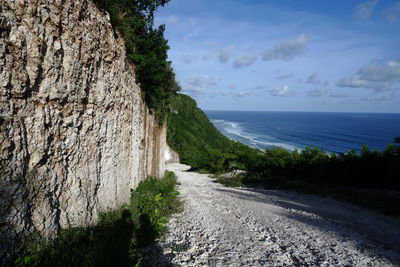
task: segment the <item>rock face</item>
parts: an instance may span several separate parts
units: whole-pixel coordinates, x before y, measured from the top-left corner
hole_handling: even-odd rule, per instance
[[[165,163],[180,163],[179,154],[173,150],[169,147],[167,146],[165,150],[164,155]]]
[[[129,200],[130,192],[147,175],[160,176],[164,170],[164,158],[167,148],[165,127],[160,127],[142,99],[140,89],[135,81],[134,67],[127,62],[123,38],[112,28],[107,14],[99,10],[91,0],[1,0],[0,5],[0,226],[0,259],[8,259],[13,252],[19,251],[34,231],[48,238],[64,227],[95,224],[99,212],[112,209]]]

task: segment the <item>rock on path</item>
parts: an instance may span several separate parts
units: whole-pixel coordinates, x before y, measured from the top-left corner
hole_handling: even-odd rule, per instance
[[[179,189],[185,203],[183,212],[174,216],[168,224],[169,232],[158,244],[148,249],[149,255],[145,259],[146,265],[157,266],[166,266],[170,263],[180,266],[400,266],[400,223],[399,218],[386,217],[371,211],[345,204],[335,200],[291,192],[272,190],[241,188],[228,188],[215,182],[207,175],[190,172],[185,172],[190,167],[180,164],[172,164],[167,167],[176,174],[180,183]]]

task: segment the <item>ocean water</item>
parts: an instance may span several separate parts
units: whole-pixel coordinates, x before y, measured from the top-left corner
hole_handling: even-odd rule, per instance
[[[308,146],[312,147],[315,146],[329,152],[337,153],[348,152],[351,148],[359,152],[363,144],[367,145],[372,149],[384,150],[388,144],[393,143],[393,138],[400,135],[400,114],[364,113],[330,113],[308,112],[271,112],[215,111],[206,111],[207,116],[220,131],[228,137],[254,147],[262,149],[278,146],[286,149],[292,151],[296,148],[300,150]]]

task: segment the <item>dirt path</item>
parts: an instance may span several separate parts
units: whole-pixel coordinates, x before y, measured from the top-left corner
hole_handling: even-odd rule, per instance
[[[349,205],[330,199],[290,192],[244,188],[240,189],[228,188],[214,182],[206,175],[184,171],[188,166],[173,163],[168,168],[177,174],[180,184],[179,189],[185,202],[184,212],[175,216],[168,225],[170,230],[169,234],[152,249],[153,254],[147,258],[148,264],[156,266],[167,265],[168,261],[180,266],[400,266],[400,223],[399,218],[386,217],[367,210]]]

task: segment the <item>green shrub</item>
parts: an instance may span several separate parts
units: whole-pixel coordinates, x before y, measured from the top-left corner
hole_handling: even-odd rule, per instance
[[[178,198],[178,193],[175,188],[177,183],[175,175],[167,171],[163,179],[149,178],[139,184],[137,188],[132,194],[130,203],[112,211],[101,213],[97,225],[90,227],[74,227],[62,230],[55,239],[48,241],[38,238],[26,255],[16,260],[15,266],[132,266],[140,262],[142,256],[139,252],[139,248],[146,246],[165,233],[167,219],[173,213],[179,211],[181,205]]]
[[[159,179],[151,177],[144,182],[140,183],[131,197],[131,208],[136,216],[135,221],[139,221],[139,233],[147,233],[144,235],[138,235],[139,246],[146,246],[165,233],[166,228],[165,226],[168,216],[175,212],[179,211],[180,205],[178,197],[179,192],[175,190],[176,180],[175,174],[171,172],[167,172],[162,182]]]
[[[265,169],[279,170],[284,169],[292,165],[293,161],[292,154],[288,151],[282,148],[277,147],[265,150],[264,161],[265,161],[264,166]]]
[[[245,175],[238,175],[236,176],[231,178],[217,177],[217,182],[218,182],[225,185],[229,187],[240,187],[245,186],[245,182],[244,181]]]

